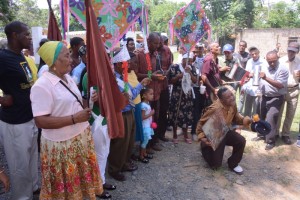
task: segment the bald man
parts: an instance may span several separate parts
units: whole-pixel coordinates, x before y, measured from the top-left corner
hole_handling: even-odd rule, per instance
[[[219,63],[218,56],[220,53],[220,49],[221,49],[218,43],[214,42],[209,45],[209,54],[205,57],[201,73],[201,77],[203,81],[206,86],[207,92],[209,95],[211,102],[211,103],[217,99],[216,95],[218,90],[218,87],[221,86],[222,82],[220,77],[219,66],[218,68]]]
[[[261,112],[261,119],[266,121],[270,123],[271,127],[271,131],[267,136],[266,134],[265,140],[267,144],[264,150],[272,150],[275,146],[275,142],[277,130],[277,126],[279,115],[279,113],[281,106],[284,102],[284,96],[287,92],[287,83],[289,75],[288,69],[286,67],[279,63],[278,59],[279,59],[276,51],[271,51],[266,54],[266,59],[268,63],[268,67],[263,67],[260,73],[261,82],[259,86],[262,94],[261,105],[260,104]]]
[[[154,98],[152,102],[151,103],[151,107],[155,110],[154,121],[158,124],[158,128],[156,129],[160,130],[160,124],[158,121],[160,110],[160,98],[161,92],[164,88],[165,79],[163,79],[163,76],[166,71],[158,65],[157,55],[158,57],[157,49],[159,48],[161,40],[160,35],[154,32],[149,34],[147,41],[149,49],[150,61],[151,63],[152,73],[151,77],[152,81],[149,85],[148,87],[152,88],[154,91]],[[139,81],[140,81],[144,78],[148,77],[148,65],[146,59],[146,54],[142,51],[138,52],[137,56],[138,60],[138,68],[136,71],[137,76]],[[160,132],[155,131],[155,134],[149,144],[153,150],[160,151],[163,149],[157,144],[160,136]]]

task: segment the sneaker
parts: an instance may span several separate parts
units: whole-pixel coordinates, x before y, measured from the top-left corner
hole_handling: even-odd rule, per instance
[[[197,142],[198,140],[198,136],[196,134],[192,134],[192,140]]]
[[[300,139],[298,139],[296,143],[296,146],[300,148]]]
[[[267,143],[267,146],[266,144],[265,150],[270,150],[274,148],[275,147],[275,143]]]
[[[236,165],[236,167],[232,169],[232,171],[239,175],[242,175],[243,173],[243,168],[242,167],[238,165],[237,167]]]

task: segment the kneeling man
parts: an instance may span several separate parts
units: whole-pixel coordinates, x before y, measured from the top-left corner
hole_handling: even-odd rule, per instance
[[[244,117],[237,112],[237,108],[235,100],[235,96],[229,88],[225,87],[221,87],[217,93],[218,98],[212,105],[208,107],[204,114],[199,121],[197,125],[196,133],[198,134],[198,138],[201,142],[201,149],[203,157],[212,169],[217,169],[222,165],[222,161],[225,148],[226,145],[233,147],[233,151],[231,157],[228,158],[228,165],[231,170],[240,175],[243,173],[243,168],[239,166],[239,162],[241,161],[246,142],[245,138],[233,130],[230,130],[229,128],[233,123],[239,125],[243,125],[248,128],[252,121],[249,117]],[[222,131],[219,130],[219,132],[223,132],[224,138],[223,138],[218,135],[220,141],[216,147],[213,143],[217,140],[210,137],[215,134],[209,135],[203,131],[205,123],[209,120],[214,119],[215,121],[212,125],[220,123],[221,121],[225,121],[223,126],[227,126],[228,128],[222,128]],[[210,126],[209,128],[215,129],[220,126]],[[216,113],[220,113],[220,115],[216,115]]]

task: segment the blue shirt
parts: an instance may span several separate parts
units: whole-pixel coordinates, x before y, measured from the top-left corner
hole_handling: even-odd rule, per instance
[[[129,90],[130,90],[132,94],[131,93],[129,101],[133,102],[134,99],[139,95],[141,90],[144,87],[139,83],[134,89],[128,82]],[[132,110],[134,108],[134,104],[130,104],[130,102],[122,111],[122,112],[126,112]],[[121,80],[121,75],[119,73],[115,72],[116,76],[116,78],[123,82],[124,83],[122,79]],[[118,84],[119,88],[121,92],[124,92],[124,88],[122,87]]]
[[[72,77],[76,84],[79,85],[80,81],[81,75],[85,67],[86,67],[84,63],[81,61],[81,63],[75,67],[71,73],[72,73]]]

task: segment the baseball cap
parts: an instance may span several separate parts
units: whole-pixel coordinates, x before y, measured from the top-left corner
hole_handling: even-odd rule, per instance
[[[287,50],[289,51],[293,51],[297,53],[299,52],[299,50],[300,46],[298,42],[293,42],[289,43]]]
[[[233,52],[233,46],[230,44],[225,44],[223,47],[223,54],[226,50],[226,52]]]

